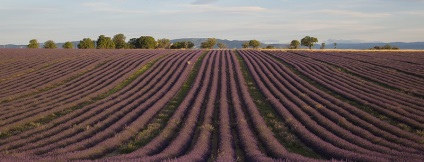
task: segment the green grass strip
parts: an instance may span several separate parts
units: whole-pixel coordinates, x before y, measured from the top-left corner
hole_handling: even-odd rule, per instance
[[[83,101],[74,106],[65,109],[59,112],[54,113],[41,118],[29,123],[28,123],[12,128],[5,132],[0,132],[0,138],[4,138],[12,136],[31,129],[41,126],[53,120],[70,113],[74,111],[96,102],[105,98],[122,89],[148,70],[158,61],[167,55],[165,54],[151,61],[138,70],[128,78],[124,81],[108,91],[104,93],[90,99],[86,101]]]
[[[43,88],[30,93],[24,94],[20,96],[8,98],[0,101],[0,104],[10,102],[14,100],[15,100],[31,96],[56,88],[69,82],[90,72],[104,65],[111,60],[108,60],[101,63],[90,69],[80,73],[60,82]]]
[[[132,152],[141,147],[145,145],[149,142],[160,133],[161,133],[168,122],[172,115],[184,99],[188,93],[194,83],[197,76],[199,72],[202,62],[208,51],[205,51],[197,60],[192,68],[188,77],[176,95],[166,105],[153,119],[151,123],[149,124],[137,134],[135,138],[132,139],[128,142],[124,144],[119,148],[119,153],[123,154]],[[169,132],[170,134],[174,134],[173,132]]]
[[[293,73],[313,86],[326,93],[342,101],[360,109],[390,124],[398,127],[406,131],[417,134],[418,135],[422,135],[423,130],[415,129],[412,128],[406,124],[403,123],[398,121],[397,120],[382,114],[374,110],[371,106],[362,104],[355,100],[352,100],[335,92],[334,92],[328,88],[320,84],[303,74],[292,65],[277,57],[271,54],[267,53],[267,54],[275,60],[281,63],[291,70]],[[343,68],[338,68],[338,66],[332,66],[341,72],[347,73],[346,72]],[[329,63],[318,61],[325,64]]]
[[[235,53],[239,62],[241,66],[241,70],[248,87],[250,95],[251,96],[261,115],[264,119],[267,125],[272,131],[274,135],[285,148],[290,152],[296,153],[304,156],[319,159],[323,159],[319,154],[315,152],[310,148],[308,147],[298,139],[294,133],[282,119],[278,117],[278,116],[273,107],[262,93],[257,87],[256,83],[251,75],[247,66],[245,62],[241,56],[236,51]]]

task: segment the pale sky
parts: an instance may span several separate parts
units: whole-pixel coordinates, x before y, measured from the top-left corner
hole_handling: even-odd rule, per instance
[[[317,1],[301,0],[164,0],[10,0],[0,0],[0,44],[28,44],[30,39],[37,39],[40,43],[51,39],[56,42],[77,41],[86,38],[97,39],[99,35],[111,36],[122,32],[128,39],[148,35],[158,38],[166,38],[170,39],[183,38],[203,38],[212,37],[233,40],[245,40],[256,39],[266,43],[288,43],[294,39],[300,39],[307,35],[317,37],[321,43],[329,39],[391,42],[398,41],[409,42],[424,41],[424,0],[323,0]]]

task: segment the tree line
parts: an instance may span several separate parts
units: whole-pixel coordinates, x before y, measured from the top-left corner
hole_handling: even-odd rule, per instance
[[[151,36],[142,36],[138,38],[130,38],[127,43],[125,34],[116,34],[112,38],[104,35],[100,35],[97,40],[93,40],[89,38],[84,38],[80,41],[76,47],[80,49],[184,49],[189,49],[194,47],[194,43],[190,41],[182,41],[173,43],[168,39],[164,38],[156,40]],[[49,40],[44,43],[43,48],[49,49],[53,49],[58,47],[53,40]],[[29,48],[39,48],[40,44],[36,39],[32,39],[27,46]],[[63,44],[62,48],[66,49],[70,49],[74,48],[74,44],[68,41]]]
[[[143,49],[190,49],[194,47],[194,43],[190,41],[183,41],[171,43],[169,39],[164,38],[160,39],[156,39],[151,36],[142,36],[138,38],[132,38],[127,41],[125,35],[120,33],[115,35],[111,38],[104,35],[100,35],[97,40],[93,40],[89,38],[83,38],[76,47],[80,49]],[[308,36],[306,36],[300,40],[302,41],[293,40],[288,47],[290,49],[297,49],[301,46],[305,46],[311,49],[318,40],[317,38]],[[216,38],[208,38],[207,40],[201,43],[200,48],[205,49],[211,49],[217,47],[220,49],[225,49],[229,47],[223,42],[217,42]],[[241,48],[251,48],[256,49],[261,46],[261,42],[257,40],[251,40],[242,43]],[[57,46],[53,40],[49,40],[44,43],[43,48],[50,49],[57,48]],[[39,48],[39,44],[36,39],[32,39],[27,46],[29,48]],[[74,44],[68,41],[63,44],[62,48],[66,49],[70,49],[74,48]],[[322,43],[321,49],[325,49],[325,43]],[[273,46],[267,46],[266,49],[273,49]],[[336,47],[337,43],[334,43],[335,48]]]

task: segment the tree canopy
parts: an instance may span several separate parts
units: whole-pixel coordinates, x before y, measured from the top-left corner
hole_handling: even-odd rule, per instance
[[[110,37],[107,37],[103,35],[100,35],[96,43],[97,43],[97,49],[113,49],[115,48],[115,44]]]
[[[324,43],[322,43],[320,49],[325,49],[326,44]]]
[[[206,49],[211,49],[216,45],[217,41],[215,38],[208,38],[206,41],[201,43],[201,48]]]
[[[162,39],[158,39],[157,42],[157,48],[163,48],[168,49],[170,48],[170,44],[171,44],[169,39],[163,38]]]
[[[53,40],[49,40],[45,42],[43,47],[46,49],[53,49],[57,48],[57,46]]]
[[[74,46],[71,42],[67,41],[69,42],[65,42],[62,46],[62,48],[66,49],[70,49],[74,48]]]
[[[157,44],[156,40],[151,36],[141,36],[141,37],[137,39],[137,41],[136,48],[147,49],[155,49]]]
[[[306,46],[309,47],[310,50],[312,47],[313,46],[315,45],[313,44],[318,42],[318,39],[314,37],[306,36],[302,39],[301,40],[301,44],[302,46]]]
[[[229,47],[225,44],[221,42],[218,42],[217,45],[219,49],[225,49]]]
[[[248,48],[249,46],[249,42],[243,42],[242,44],[242,48]]]
[[[290,44],[290,47],[288,48],[293,49],[297,49],[299,47],[300,43],[298,40],[292,40]]]
[[[39,48],[39,44],[37,40],[36,39],[32,39],[31,41],[30,39],[28,46],[27,44],[27,48]]]
[[[170,48],[173,49],[180,49],[184,48],[186,49],[190,49],[194,47],[194,43],[190,41],[179,41],[181,42],[176,42],[172,44]]]
[[[269,45],[265,47],[267,48],[265,49],[275,49],[275,47],[271,45]]]
[[[83,38],[85,39],[81,40],[77,46],[79,49],[93,49],[95,47],[94,43],[95,45],[94,41],[89,38]]]
[[[128,43],[128,48],[133,49],[138,48],[136,47],[137,45],[138,38],[132,38],[128,41],[127,45]]]
[[[250,40],[249,42],[249,46],[251,46],[255,49],[256,49],[262,44],[257,40]]]
[[[123,49],[128,48],[128,46],[125,40],[126,40],[126,36],[125,38],[124,34],[121,33],[119,34],[114,35],[113,39],[112,39],[115,45],[115,48],[118,49]]]

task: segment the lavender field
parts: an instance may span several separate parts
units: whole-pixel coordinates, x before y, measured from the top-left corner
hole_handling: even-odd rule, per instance
[[[37,49],[0,49],[0,161],[61,161],[76,160],[121,161],[337,161],[424,161],[424,51],[397,51],[269,50],[89,50]]]

